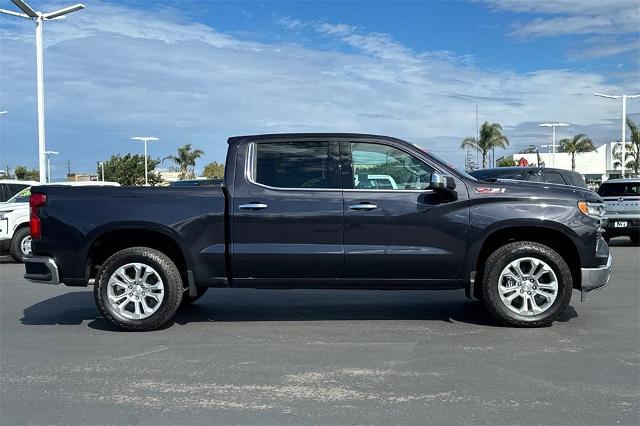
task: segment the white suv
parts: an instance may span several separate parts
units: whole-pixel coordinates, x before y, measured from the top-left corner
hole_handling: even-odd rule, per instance
[[[628,236],[632,241],[636,245],[640,243],[640,178],[628,178],[624,179],[611,179],[602,183],[597,193],[604,199],[605,209],[605,220],[603,226],[605,230],[604,237],[607,241],[611,238],[619,236]]]
[[[31,239],[29,225],[29,198],[32,187],[27,187],[15,195],[5,202],[0,202],[0,252],[5,252],[9,251],[16,261],[21,261],[24,256],[31,254]],[[90,181],[86,182],[67,182],[51,183],[51,185],[90,186],[121,186],[117,183],[113,182]]]

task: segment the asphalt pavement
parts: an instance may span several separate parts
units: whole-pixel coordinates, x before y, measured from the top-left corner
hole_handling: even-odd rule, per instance
[[[23,266],[0,260],[0,422],[4,424],[378,424],[574,424],[585,425],[640,424],[640,250],[621,238],[612,240],[613,276],[608,286],[591,294],[583,304],[577,291],[567,312],[551,327],[539,329],[504,328],[494,323],[480,303],[466,299],[461,291],[354,291],[210,290],[198,303],[179,313],[175,324],[164,330],[144,333],[122,332],[111,327],[96,311],[91,289],[31,284],[22,279]]]

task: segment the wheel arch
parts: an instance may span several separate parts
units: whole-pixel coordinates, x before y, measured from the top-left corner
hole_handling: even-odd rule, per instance
[[[496,229],[487,234],[477,249],[477,254],[474,261],[470,262],[470,275],[474,277],[473,282],[468,283],[467,294],[478,297],[481,286],[473,283],[482,283],[484,262],[498,248],[509,243],[519,241],[530,241],[546,245],[561,254],[568,265],[571,272],[574,288],[580,288],[581,273],[580,264],[580,255],[576,245],[569,233],[556,227],[541,225],[513,225]]]
[[[191,262],[175,237],[170,231],[156,228],[122,227],[122,228],[106,230],[93,238],[88,250],[86,258],[85,275],[86,281],[95,277],[99,268],[107,258],[117,252],[126,248],[139,246],[152,248],[165,254],[175,263],[183,278],[183,282],[187,284],[188,272]]]

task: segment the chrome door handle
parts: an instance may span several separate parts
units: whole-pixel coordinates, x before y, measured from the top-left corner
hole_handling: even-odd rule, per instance
[[[358,204],[352,205],[348,208],[351,210],[364,211],[374,210],[378,207],[376,204],[366,203],[362,203],[364,204]]]
[[[268,206],[267,204],[259,203],[249,203],[240,205],[239,204],[239,208],[245,210],[258,210],[267,208]]]

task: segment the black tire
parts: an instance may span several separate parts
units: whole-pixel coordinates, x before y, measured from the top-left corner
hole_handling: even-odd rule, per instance
[[[557,252],[549,247],[539,243],[523,241],[508,244],[499,248],[487,259],[482,287],[484,303],[489,312],[500,322],[507,325],[519,327],[536,327],[547,326],[554,322],[567,307],[571,299],[573,286],[572,276],[568,265]],[[503,270],[512,261],[525,257],[531,257],[544,261],[555,273],[558,283],[557,296],[551,305],[542,313],[530,316],[522,315],[512,311],[503,303],[498,292],[498,283]]]
[[[160,329],[171,321],[182,301],[183,289],[182,279],[179,270],[170,258],[161,252],[147,247],[131,247],[118,252],[108,258],[98,272],[94,287],[94,296],[99,312],[112,324],[129,331],[144,331]],[[129,319],[119,313],[108,301],[107,290],[109,279],[116,270],[122,266],[133,262],[145,264],[155,269],[162,280],[164,288],[164,296],[158,309],[147,318],[139,319]]]
[[[192,297],[188,295],[188,291],[185,291],[182,298],[181,307],[187,306],[193,303],[202,297],[206,292],[208,288],[209,287],[196,287],[197,295]]]
[[[22,262],[23,256],[31,254],[30,252],[26,253],[22,251],[22,241],[26,238],[30,236],[30,229],[27,227],[22,227],[15,231],[11,241],[10,249],[10,253],[14,259],[18,262]]]

